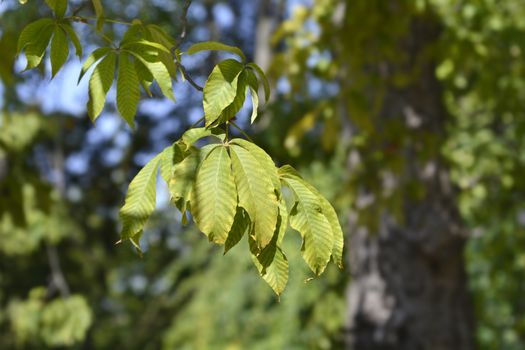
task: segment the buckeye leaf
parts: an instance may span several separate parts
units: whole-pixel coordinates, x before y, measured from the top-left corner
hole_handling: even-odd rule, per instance
[[[280,247],[277,247],[272,261],[270,265],[265,267],[261,264],[256,256],[252,255],[252,260],[257,268],[261,276],[264,280],[273,290],[278,296],[283,292],[286,286],[288,279],[288,261],[284,253]]]
[[[239,62],[233,59],[228,59],[218,64],[213,70],[208,79],[204,87],[203,96],[203,104],[207,127],[217,120],[225,108],[229,106],[234,100],[237,94],[237,82],[239,74],[243,71],[243,65]]]
[[[208,41],[206,42],[201,42],[193,44],[188,50],[187,53],[190,55],[203,51],[224,51],[229,52],[235,54],[241,58],[243,62],[247,60],[241,49],[236,47],[213,41]]]
[[[51,42],[51,46],[50,57],[52,69],[52,77],[54,77],[64,64],[69,56],[69,48],[67,39],[65,31],[59,26],[56,26],[55,28],[53,37]]]
[[[98,48],[91,53],[86,60],[81,70],[81,72],[79,76],[78,83],[79,83],[85,74],[93,64],[94,64],[111,51],[112,51],[112,48],[106,47],[101,47],[103,48]]]
[[[218,128],[206,128],[193,128],[188,130],[182,135],[181,139],[184,144],[188,147],[192,145],[199,140],[206,137],[214,137],[221,141],[225,141],[225,135],[224,131]]]
[[[246,74],[246,81],[248,86],[250,90],[250,94],[252,102],[252,114],[250,120],[252,124],[256,119],[258,114],[259,99],[258,96],[258,92],[259,86],[257,78],[254,73],[250,70],[245,70]]]
[[[80,58],[82,57],[82,52],[83,52],[81,44],[79,39],[76,33],[70,23],[64,23],[60,25],[62,27],[69,37],[74,46],[76,51],[76,55]]]
[[[191,212],[197,225],[202,232],[208,236],[209,240],[222,245],[226,240],[233,223],[237,205],[237,195],[234,180],[231,171],[231,161],[226,147],[215,145],[209,154],[202,162],[198,170],[194,187],[191,196]]]
[[[248,214],[242,208],[238,207],[235,215],[233,224],[228,235],[225,245],[224,254],[225,254],[239,242],[242,238],[249,227],[251,223]]]
[[[25,70],[31,69],[37,67],[41,62],[43,58],[54,30],[53,24],[48,26],[44,26],[36,35],[35,39],[26,45],[25,49],[25,53],[27,61],[27,65]]]
[[[258,248],[264,248],[272,239],[276,226],[278,214],[278,203],[273,185],[264,165],[259,162],[255,156],[246,149],[236,144],[232,144],[230,148],[233,174],[237,188],[239,201],[239,206],[245,209],[249,216],[254,226],[254,233]]]
[[[129,55],[125,53],[121,53],[119,56],[119,64],[117,82],[117,107],[119,112],[132,129],[134,126],[134,119],[140,99],[139,80],[133,64],[130,59]]]
[[[135,246],[140,250],[138,243],[138,239],[142,233],[144,227],[155,208],[156,200],[156,182],[159,165],[162,156],[159,154],[151,160],[144,166],[130,183],[126,197],[124,206],[120,209],[119,216],[123,226],[121,233],[121,241],[131,239]]]
[[[324,213],[322,204],[320,203],[318,195],[310,190],[303,179],[285,172],[281,171],[282,179],[295,195],[296,202],[290,214],[290,225],[302,235],[303,241],[302,251],[304,259],[313,272],[317,275],[321,274],[324,270],[331,256],[334,244],[334,237],[330,223]]]
[[[270,97],[270,87],[269,82],[264,72],[257,64],[253,63],[248,63],[247,66],[257,72],[257,73],[259,77],[262,81],[265,94],[265,100],[267,103]]]
[[[245,101],[246,95],[246,90],[247,84],[246,80],[245,71],[243,70],[239,75],[237,79],[237,83],[236,96],[231,104],[223,110],[222,115],[218,120],[218,124],[225,122],[233,118],[242,107]]]
[[[240,138],[236,138],[231,141],[232,144],[238,145],[248,150],[257,160],[261,165],[262,168],[264,168],[266,176],[269,177],[276,191],[280,193],[281,184],[278,173],[277,169],[271,157],[260,147],[253,143]]]
[[[160,61],[156,61],[157,57],[155,56],[146,58],[139,53],[134,51],[131,51],[135,58],[139,60],[149,71],[153,77],[157,82],[164,96],[175,102],[175,99],[172,87],[172,82],[170,74],[168,70],[164,64]]]
[[[28,45],[35,42],[38,38],[39,34],[47,27],[53,24],[53,20],[48,18],[43,18],[45,19],[40,19],[27,25],[22,31],[20,35],[18,40],[17,51],[18,54]]]
[[[109,52],[100,62],[95,68],[89,82],[88,114],[91,120],[95,121],[102,111],[104,107],[106,99],[106,96],[113,83],[116,60],[116,54],[113,52]]]
[[[298,178],[302,180],[304,184],[310,191],[316,195],[322,208],[322,211],[330,224],[334,240],[332,252],[332,258],[334,262],[339,268],[343,268],[343,260],[344,236],[335,210],[328,200],[313,186],[309,183],[303,180],[297,171],[289,165],[285,165],[278,171],[285,176]]]

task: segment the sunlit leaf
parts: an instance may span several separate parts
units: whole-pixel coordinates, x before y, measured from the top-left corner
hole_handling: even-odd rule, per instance
[[[129,55],[125,53],[121,53],[119,56],[119,64],[117,82],[117,107],[119,112],[129,125],[133,128],[134,126],[134,119],[140,99],[139,80],[133,64],[130,59]]]
[[[89,82],[88,114],[91,120],[95,121],[102,111],[104,107],[106,99],[106,96],[113,83],[117,55],[113,52],[109,52],[100,62],[95,68]]]
[[[142,233],[144,227],[155,208],[156,202],[156,181],[161,157],[160,153],[147,163],[139,172],[131,182],[128,189],[124,206],[120,210],[119,214],[123,227],[121,233],[121,241],[133,238]],[[133,244],[140,250],[137,239]]]
[[[226,240],[233,223],[237,205],[237,195],[231,169],[231,161],[226,147],[220,145],[216,145],[206,158],[202,162],[198,170],[191,201],[191,212],[197,225],[202,232],[208,236],[209,240],[222,245]]]

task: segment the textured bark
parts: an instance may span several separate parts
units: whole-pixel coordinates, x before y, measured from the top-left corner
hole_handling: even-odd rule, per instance
[[[417,140],[431,134],[442,140],[447,119],[441,88],[435,77],[435,66],[431,59],[426,61],[409,84],[403,87],[388,86],[376,127],[379,128],[392,118],[401,118],[412,135],[410,141],[402,145],[397,152],[402,152],[407,164],[402,176],[392,175],[390,181],[394,186],[411,181],[422,185],[425,191],[424,198],[416,199],[404,192],[402,212],[404,219],[402,224],[387,212],[382,215],[378,232],[369,232],[366,228],[356,226],[356,214],[351,215],[351,238],[349,242],[351,278],[348,290],[348,317],[347,348],[358,350],[385,350],[389,349],[412,350],[435,350],[474,349],[474,328],[471,304],[467,286],[463,256],[465,235],[456,206],[457,201],[449,181],[447,168],[437,152],[433,158],[423,162],[418,155],[423,145]],[[408,54],[408,61],[402,64],[387,62],[369,69],[385,71],[385,77],[421,63],[421,54],[438,38],[441,28],[437,22],[426,17],[413,19],[406,35],[399,43],[399,51]]]

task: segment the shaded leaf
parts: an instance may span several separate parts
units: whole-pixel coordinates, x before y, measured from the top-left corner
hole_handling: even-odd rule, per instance
[[[238,207],[235,215],[233,224],[228,235],[225,245],[224,254],[225,254],[239,242],[242,238],[249,227],[251,223],[249,217],[242,208]]]
[[[17,53],[19,53],[28,45],[35,42],[38,38],[40,33],[47,27],[54,24],[53,20],[48,18],[43,18],[45,19],[40,19],[27,25],[22,31],[19,37],[18,42],[17,49]]]
[[[249,63],[246,65],[256,71],[259,77],[262,81],[265,93],[265,100],[267,103],[270,98],[270,87],[269,82],[264,72],[257,64],[253,63]]]
[[[63,28],[69,37],[75,48],[76,54],[79,58],[81,58],[83,52],[81,44],[79,39],[71,24],[67,23],[62,23],[60,26]]]
[[[56,26],[55,28],[53,37],[51,42],[51,46],[50,57],[52,68],[52,77],[54,77],[64,64],[69,56],[69,50],[68,43],[65,31],[59,26]]]
[[[221,43],[213,41],[208,41],[204,42],[194,43],[188,50],[187,53],[190,55],[203,51],[224,51],[229,52],[235,54],[240,57],[242,61],[246,61],[246,58],[243,52],[239,48]]]

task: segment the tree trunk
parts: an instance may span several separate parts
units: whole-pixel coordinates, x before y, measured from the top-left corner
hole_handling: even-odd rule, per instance
[[[401,188],[401,221],[388,212],[382,214],[376,233],[358,225],[356,212],[351,215],[351,238],[349,242],[351,278],[348,290],[348,317],[347,348],[358,350],[437,350],[474,349],[474,326],[470,296],[468,291],[463,256],[465,241],[465,234],[458,211],[454,191],[449,181],[448,170],[439,154],[444,137],[445,124],[448,118],[440,85],[435,76],[435,63],[431,59],[421,60],[430,44],[436,42],[442,29],[434,18],[414,16],[395,50],[401,54],[406,54],[407,58],[403,63],[386,61],[367,68],[384,74],[386,80],[396,73],[409,71],[417,66],[417,73],[406,85],[387,84],[381,110],[374,121],[374,127],[379,130],[396,118],[405,125],[404,142],[393,150],[405,160],[402,174],[390,174],[389,182],[394,184],[394,188]],[[435,138],[435,153],[423,161],[420,153],[428,146],[428,134]],[[422,187],[424,195],[416,199],[407,190],[409,182]]]

